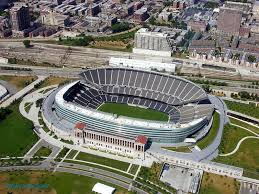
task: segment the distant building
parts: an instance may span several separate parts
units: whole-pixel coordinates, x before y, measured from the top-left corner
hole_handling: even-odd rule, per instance
[[[42,24],[63,27],[67,26],[70,22],[69,17],[68,15],[63,15],[58,13],[52,12],[42,12],[41,14],[41,18]]]
[[[29,28],[30,26],[30,18],[29,7],[28,7],[24,4],[16,4],[11,8],[10,13],[12,25],[12,29],[15,31],[21,31]]]
[[[238,10],[232,9],[221,8],[220,10],[218,19],[217,24],[217,28],[220,33],[224,33],[225,34],[238,36],[240,28],[242,16],[242,12]]]
[[[100,13],[101,10],[99,5],[97,4],[92,4],[94,5],[90,5],[90,10],[89,15],[91,16],[95,16],[99,13]]]
[[[181,10],[187,7],[187,5],[185,1],[180,0],[176,0],[174,1],[173,2],[172,8],[173,7],[175,9],[180,9]]]
[[[167,22],[172,19],[172,13],[169,11],[163,10],[158,16],[158,20],[162,21],[166,21]]]
[[[189,21],[187,27],[188,30],[191,30],[197,32],[205,32],[207,28],[207,24],[203,21]]]
[[[145,28],[143,28],[138,31],[138,32],[135,33],[135,43],[133,51],[135,53],[142,53],[154,55],[167,56],[171,56],[172,46],[171,48],[170,42],[168,38],[168,34],[167,33],[159,32],[152,32]]]
[[[135,22],[140,23],[148,19],[149,17],[148,13],[147,12],[147,8],[142,8],[136,11],[135,12],[133,16],[134,23]]]
[[[192,40],[189,46],[189,50],[190,52],[194,52],[194,51],[198,53],[206,53],[210,52],[210,51],[215,49],[215,41],[211,40]]]

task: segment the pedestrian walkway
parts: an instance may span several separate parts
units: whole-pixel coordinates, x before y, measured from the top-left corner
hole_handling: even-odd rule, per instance
[[[126,172],[129,173],[130,170],[132,166],[132,164],[131,162]]]
[[[65,159],[71,151],[71,149],[70,149],[61,160],[54,169],[53,172],[56,172],[57,168],[59,168],[59,167],[61,164]]]

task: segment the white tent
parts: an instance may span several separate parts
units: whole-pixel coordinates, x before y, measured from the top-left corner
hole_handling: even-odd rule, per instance
[[[113,193],[115,190],[115,188],[105,185],[101,183],[96,183],[93,188],[92,191],[99,194],[113,194]]]

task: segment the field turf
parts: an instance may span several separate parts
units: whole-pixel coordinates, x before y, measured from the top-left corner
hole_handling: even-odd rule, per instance
[[[110,103],[106,103],[102,105],[97,109],[100,111],[116,114],[119,116],[125,116],[135,118],[150,120],[163,121],[168,121],[168,115],[164,113],[151,109],[147,109],[139,107],[134,106],[130,106],[126,104]]]

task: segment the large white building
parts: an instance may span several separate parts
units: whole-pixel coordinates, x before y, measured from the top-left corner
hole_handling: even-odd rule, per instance
[[[175,72],[176,66],[179,64],[171,63],[166,63],[150,61],[140,60],[133,59],[119,58],[111,57],[109,61],[109,65],[113,67],[125,67],[138,69],[149,70],[154,70],[171,72]]]
[[[146,28],[142,28],[136,32],[135,35],[135,44],[133,49],[133,53],[146,54],[151,55],[162,56],[166,56],[170,57],[171,55],[172,47],[170,41],[169,35],[168,33],[158,32],[154,32],[150,31]]]

